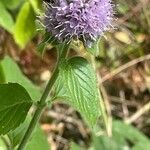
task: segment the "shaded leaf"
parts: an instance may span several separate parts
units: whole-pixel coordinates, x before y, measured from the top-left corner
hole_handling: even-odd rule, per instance
[[[103,135],[96,137],[98,136],[93,136],[93,142],[91,147],[90,150],[100,150],[98,149],[107,150],[122,150],[126,149],[131,150],[149,150],[150,145],[150,141],[144,134],[134,127],[130,125],[126,125],[123,121],[118,121],[114,120],[113,122],[113,126],[112,131],[113,131],[113,135],[114,136],[110,137]]]
[[[125,139],[129,141],[131,141],[129,142],[133,144],[133,145],[132,149],[135,150],[143,149],[145,150],[149,150],[150,145],[150,141],[144,134],[134,127],[130,125],[126,125],[126,124],[120,121],[114,121],[113,126],[113,132],[114,138],[117,134],[118,138],[124,137],[123,138]]]
[[[19,126],[25,119],[29,109],[30,109],[31,105],[32,105],[32,101],[29,95],[25,89],[20,85],[16,83],[10,83],[8,84],[0,84],[0,134],[5,134],[11,130],[12,130]]]

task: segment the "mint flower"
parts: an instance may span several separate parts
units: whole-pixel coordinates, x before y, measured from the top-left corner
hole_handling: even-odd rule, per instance
[[[109,30],[112,26],[113,16],[114,15],[113,6],[111,0],[55,0],[55,2],[53,3],[47,3],[46,5],[46,9],[44,19],[44,24],[46,28],[47,32],[49,32],[56,38],[60,41],[62,42],[66,40],[66,41],[70,41],[72,39],[79,39],[83,41],[86,46],[91,47],[92,43],[102,36],[103,35],[105,31]]]

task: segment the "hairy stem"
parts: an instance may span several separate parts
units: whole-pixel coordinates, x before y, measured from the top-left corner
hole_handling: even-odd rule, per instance
[[[56,80],[58,76],[59,70],[59,64],[61,61],[61,59],[65,58],[65,57],[67,54],[67,49],[68,51],[69,43],[68,45],[64,44],[62,48],[61,54],[58,59],[58,62],[55,69],[54,70],[54,71],[42,95],[40,101],[39,101],[36,109],[32,119],[26,132],[17,150],[23,150],[28,142],[29,139],[38,122],[41,115],[42,111],[46,104],[46,100]]]

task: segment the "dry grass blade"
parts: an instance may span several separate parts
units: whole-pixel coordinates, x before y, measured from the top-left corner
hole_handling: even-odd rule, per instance
[[[101,83],[102,83],[108,80],[113,78],[114,77],[118,74],[127,69],[141,62],[148,60],[150,60],[150,54],[143,56],[133,60],[121,66],[108,74],[103,77],[102,76]]]
[[[126,123],[129,124],[133,123],[135,121],[141,116],[145,113],[149,111],[150,109],[150,102],[149,102],[146,104],[134,114],[132,116],[125,120]]]

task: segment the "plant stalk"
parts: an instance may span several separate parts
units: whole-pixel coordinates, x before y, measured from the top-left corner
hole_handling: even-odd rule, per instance
[[[18,150],[24,150],[25,147],[28,142],[28,141],[36,126],[36,125],[38,122],[44,107],[46,106],[46,100],[56,80],[58,76],[59,72],[59,65],[62,59],[66,57],[68,51],[69,45],[70,44],[66,45],[64,44],[63,46],[61,55],[59,56],[57,64],[55,69],[54,70],[54,71],[42,95],[40,101],[39,101],[36,109],[32,119],[26,132],[20,144],[17,149]]]

